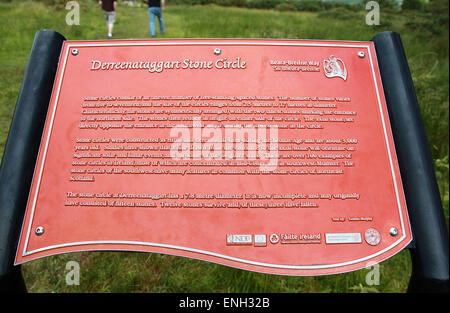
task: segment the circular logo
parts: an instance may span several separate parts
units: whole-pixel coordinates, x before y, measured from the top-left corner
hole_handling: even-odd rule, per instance
[[[367,229],[365,233],[365,239],[368,244],[374,246],[379,244],[381,239],[381,235],[380,234],[376,229],[370,228],[371,229]]]
[[[271,234],[269,239],[271,243],[275,244],[279,242],[279,236],[276,234]]]

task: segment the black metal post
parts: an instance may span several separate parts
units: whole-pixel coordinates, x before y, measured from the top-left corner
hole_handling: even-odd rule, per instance
[[[65,39],[62,35],[53,31],[41,30],[36,34],[17,101],[4,152],[0,169],[0,292],[26,292],[26,286],[22,276],[20,267],[13,264],[20,232],[41,138],[56,72],[62,44]]]
[[[434,168],[425,132],[415,91],[400,36],[394,32],[383,32],[376,35],[372,40],[375,45],[379,65],[390,118],[409,214],[416,247],[410,249],[412,260],[413,270],[409,285],[408,292],[449,292],[449,267],[448,232],[445,222],[439,191],[435,177]]]

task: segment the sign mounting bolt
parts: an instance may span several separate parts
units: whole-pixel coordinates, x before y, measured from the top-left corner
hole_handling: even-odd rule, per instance
[[[389,234],[394,237],[396,237],[398,234],[398,229],[394,227],[391,227],[389,230]]]
[[[219,48],[215,48],[214,50],[214,54],[216,55],[220,55],[221,54],[221,50]]]
[[[44,227],[40,226],[39,226],[35,229],[35,233],[37,236],[41,236],[44,232]]]
[[[360,58],[364,58],[365,57],[365,53],[363,51],[359,51],[358,54],[358,55]]]
[[[79,54],[79,53],[78,49],[72,49],[71,53],[73,53],[71,54],[75,56]]]

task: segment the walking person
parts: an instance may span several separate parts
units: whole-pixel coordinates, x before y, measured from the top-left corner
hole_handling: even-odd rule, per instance
[[[115,22],[116,10],[117,0],[99,0],[99,5],[101,5],[103,11],[107,26],[108,32],[108,38],[112,38],[113,27]]]
[[[157,17],[159,22],[159,30],[161,34],[165,34],[165,30],[163,21],[162,17],[162,13],[164,10],[165,0],[148,0],[149,13],[150,17],[150,33],[153,38],[156,34],[155,23],[155,17]]]

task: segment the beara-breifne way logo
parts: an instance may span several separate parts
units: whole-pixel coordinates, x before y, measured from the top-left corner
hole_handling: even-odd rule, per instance
[[[326,77],[330,78],[335,77],[339,77],[345,80],[346,80],[347,76],[347,70],[345,64],[341,59],[334,56],[335,55],[330,55],[329,59],[324,59],[323,62],[324,73]]]

